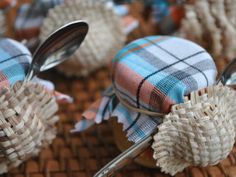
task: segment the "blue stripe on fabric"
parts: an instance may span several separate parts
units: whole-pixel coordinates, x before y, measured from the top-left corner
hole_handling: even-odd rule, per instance
[[[134,54],[131,54],[135,56],[129,56],[128,60],[123,60],[119,62],[123,64],[124,64],[132,70],[144,78],[145,77],[151,73],[156,71],[159,69],[155,67],[154,67],[140,57]],[[187,87],[184,84],[174,77],[171,77],[169,74],[162,71],[161,71],[154,77],[150,77],[146,80],[148,81],[153,85],[155,86],[158,82],[167,77],[171,78],[174,83],[176,83],[174,87],[185,88]],[[179,98],[174,94],[172,93],[168,93],[167,97],[168,96],[173,100],[176,102],[181,102],[184,100]],[[166,93],[165,89],[166,90],[170,90],[171,88],[164,87],[158,88],[160,87],[156,87],[163,93]],[[173,87],[173,85],[170,85],[170,87]],[[167,84],[166,86],[168,86]]]
[[[11,45],[15,46],[16,49],[19,50],[20,53],[26,53],[30,55],[31,57],[31,52],[29,51],[27,47],[26,47],[22,44],[21,43],[11,39],[6,39],[10,44],[11,42]]]
[[[145,40],[141,39],[138,39],[134,41],[124,47],[124,48],[119,51],[113,60],[113,62],[114,62],[120,58],[124,53],[128,52],[133,49],[139,47],[144,44],[148,43],[150,43]]]
[[[133,124],[134,120],[132,119],[129,111],[126,110],[128,109],[126,109],[122,106],[117,106],[117,108],[116,108],[120,113],[124,115],[124,116],[127,120],[129,123],[129,125]],[[135,131],[140,130],[138,131],[141,136],[145,136],[145,133],[139,128],[140,127],[136,125],[138,124],[134,124],[132,128],[133,129],[135,129]]]
[[[18,64],[19,66],[19,62],[18,61],[14,59],[15,60],[7,60],[7,61],[0,64],[0,70],[2,70],[7,69],[7,68],[12,66],[13,65],[17,65]]]
[[[11,55],[1,48],[0,49],[0,56],[1,54],[0,58],[0,62],[3,61],[8,58],[12,57],[12,55]]]
[[[83,131],[88,128],[95,123],[94,122],[94,121],[83,119],[78,123],[77,127],[79,124],[79,126],[78,130],[81,131]]]
[[[146,44],[150,43],[145,39],[152,40],[156,40],[162,37],[163,37],[163,39],[155,43],[160,43],[167,40],[167,39],[171,39],[171,38],[164,36],[166,37],[160,36],[149,36],[147,37],[146,37],[142,39],[138,39],[132,42],[119,51],[115,57],[112,62],[113,63],[120,59],[121,56],[127,52],[127,55],[123,56],[122,59],[129,56],[130,55],[129,51],[135,48],[140,47],[145,44]],[[143,46],[142,48],[131,53],[139,52],[138,51],[142,50]],[[147,47],[152,46],[151,42],[150,45],[143,47],[145,48],[149,48]]]
[[[22,66],[23,65],[16,64],[14,65],[9,66],[11,67],[6,67],[6,68],[2,70],[2,73],[8,78],[10,85],[11,85],[20,80],[23,80],[25,77],[25,72]]]

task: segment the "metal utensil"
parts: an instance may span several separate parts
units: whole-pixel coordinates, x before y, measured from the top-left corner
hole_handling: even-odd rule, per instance
[[[222,73],[216,83],[219,84],[217,83],[222,82],[223,85],[235,85],[236,83],[236,58],[234,58],[224,69]]]
[[[74,21],[72,22],[67,24],[58,29],[49,36],[37,49],[33,56],[33,58],[32,62],[25,79],[27,81],[31,80],[35,75],[42,71],[44,71],[53,67],[64,61],[72,54],[76,51],[83,41],[88,31],[88,25],[86,22],[82,21]]]
[[[149,135],[145,137],[141,140],[133,145],[127,149],[114,159],[106,165],[93,176],[95,177],[99,177],[112,176],[114,172],[120,169],[129,163],[133,159],[139,155],[149,147],[150,147],[153,142],[153,135],[159,130],[153,130]],[[221,81],[223,85],[227,85],[233,88],[236,84],[236,58],[235,58],[226,66],[216,83],[217,84]]]

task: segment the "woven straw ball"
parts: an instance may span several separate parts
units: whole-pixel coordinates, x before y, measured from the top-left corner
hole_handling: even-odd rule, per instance
[[[154,142],[152,146],[154,153],[154,159],[156,159],[156,165],[160,167],[162,171],[173,175],[191,165],[204,166],[217,164],[220,161],[226,158],[230,152],[232,150],[235,138],[236,122],[235,120],[236,116],[235,110],[236,100],[236,92],[228,87],[220,85],[212,86],[200,91],[192,92],[190,98],[186,98],[184,103],[175,105],[173,106],[171,111],[165,118],[163,123],[158,128],[158,132],[154,137]]]
[[[232,0],[195,0],[191,3],[184,3],[185,12],[185,16],[181,22],[181,26],[179,30],[179,36],[186,38],[195,42],[202,46],[210,52],[214,59],[225,59],[230,60],[234,58],[236,54],[236,39],[235,41],[236,35],[236,1]]]
[[[58,120],[58,116],[54,114],[58,110],[58,106],[54,97],[44,89],[44,87],[38,84],[28,82],[23,84],[18,82],[11,88],[2,88],[0,91],[0,173],[4,173],[13,167],[15,167],[22,163],[23,161],[32,156],[37,155],[41,148],[46,146],[51,143],[56,134],[55,124]]]
[[[69,22],[76,20],[82,20],[86,21],[89,25],[89,30],[87,35],[84,41],[78,50],[65,62],[56,68],[63,73],[68,76],[86,76],[91,72],[102,66],[107,64],[109,60],[113,58],[116,52],[121,49],[126,39],[126,37],[122,30],[119,17],[114,13],[112,9],[107,8],[104,4],[98,1],[88,0],[68,0],[67,3],[57,6],[49,11],[48,15],[45,19],[42,26],[40,34],[40,39],[43,40],[52,32],[56,29],[64,25]]]

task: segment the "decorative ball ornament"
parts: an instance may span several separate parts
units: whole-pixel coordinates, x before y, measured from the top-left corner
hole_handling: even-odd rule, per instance
[[[187,3],[184,5],[185,9],[185,16],[182,20],[180,29],[179,30],[179,34],[180,36],[191,40],[199,44],[208,50],[215,59],[220,59],[225,58],[229,60],[235,57],[236,53],[236,42],[235,40],[236,36],[236,32],[235,28],[236,26],[235,9],[236,5],[236,1],[220,0],[199,0],[192,3]]]
[[[154,152],[153,156],[156,161],[156,165],[160,167],[163,172],[174,175],[190,165],[199,166],[215,165],[228,156],[234,145],[236,126],[236,118],[235,111],[236,99],[235,101],[236,92],[229,88],[220,84],[221,85],[211,86],[205,89],[191,93],[190,98],[186,97],[184,103],[173,105],[170,114],[165,116],[163,123],[158,126],[158,132],[154,137],[154,142],[152,145]]]
[[[42,148],[48,146],[56,136],[56,128],[55,123],[60,119],[55,114],[58,108],[55,97],[48,93],[42,85],[37,84],[28,82],[23,84],[18,82],[11,88],[2,88],[0,91],[0,131],[0,149],[1,147],[0,156],[0,174],[8,171],[12,168],[17,166],[30,157],[37,155]]]

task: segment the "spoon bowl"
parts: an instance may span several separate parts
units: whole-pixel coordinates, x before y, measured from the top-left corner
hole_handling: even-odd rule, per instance
[[[88,25],[86,22],[82,21],[74,21],[72,22],[67,24],[58,29],[54,32],[37,48],[35,53],[34,53],[32,62],[28,72],[25,79],[27,81],[31,80],[34,76],[38,74],[39,72],[47,70],[63,62],[64,61],[77,50],[83,41],[88,31]]]

